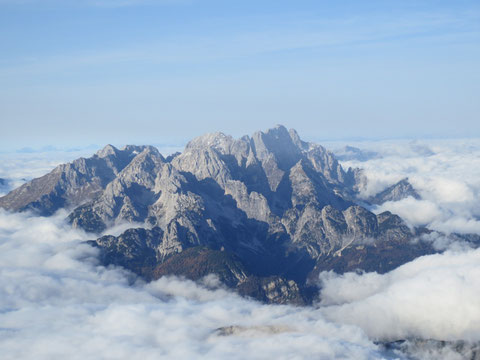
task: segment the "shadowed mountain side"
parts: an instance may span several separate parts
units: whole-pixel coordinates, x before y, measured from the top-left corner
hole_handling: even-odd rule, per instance
[[[316,266],[309,275],[309,280],[314,282],[318,280],[319,273],[323,271],[333,271],[340,274],[347,272],[363,271],[368,272],[386,273],[420,256],[436,253],[436,251],[431,244],[420,241],[413,243],[410,241],[394,240],[396,241],[382,242],[352,246],[346,248],[332,256],[324,255],[318,258]]]
[[[162,241],[163,231],[159,228],[154,228],[150,230],[138,228],[129,229],[117,237],[110,235],[103,236],[95,241],[89,241],[88,243],[101,249],[101,259],[103,264],[113,264],[122,266],[140,275],[147,275],[151,273],[151,269],[158,263],[156,250]]]
[[[241,261],[234,254],[223,251],[213,250],[206,247],[193,247],[179,253],[171,256],[164,262],[156,266],[152,271],[151,278],[156,279],[166,275],[174,274],[177,276],[182,276],[194,280],[198,280],[210,274],[216,274],[221,282],[230,287],[234,287],[247,278],[249,273]]]
[[[177,276],[183,276],[192,280],[199,280],[210,274],[215,274],[221,282],[231,288],[233,288],[242,295],[251,297],[264,302],[285,304],[286,303],[304,305],[312,300],[310,294],[303,292],[296,282],[279,276],[260,277],[253,275],[235,255],[224,251],[213,250],[203,247],[194,247],[177,254],[173,255],[153,270],[152,279],[157,279],[163,276],[175,274]]]

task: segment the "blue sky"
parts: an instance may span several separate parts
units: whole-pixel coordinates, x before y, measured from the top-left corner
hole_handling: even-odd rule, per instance
[[[144,143],[175,143],[203,133],[218,130],[238,136],[281,123],[296,128],[303,137],[319,139],[429,137],[480,137],[480,3],[476,1],[318,1],[102,0],[0,0],[0,149],[19,148],[26,146]]]

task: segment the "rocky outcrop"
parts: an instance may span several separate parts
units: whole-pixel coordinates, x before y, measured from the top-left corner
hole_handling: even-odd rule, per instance
[[[308,294],[303,293],[297,283],[292,280],[287,280],[281,277],[275,276],[262,278],[251,276],[237,286],[237,291],[242,295],[250,297],[268,303],[283,304],[306,305],[310,300]]]
[[[109,235],[101,237],[95,241],[89,243],[101,249],[101,259],[104,264],[113,264],[120,265],[142,275],[146,275],[150,273],[151,269],[158,263],[158,249],[162,242],[163,232],[160,228],[154,228],[150,230],[139,228],[132,228],[117,237]]]
[[[155,147],[146,146],[138,149],[134,156],[129,162],[105,187],[102,193],[91,202],[83,205],[75,210],[69,217],[74,227],[80,227],[86,230],[99,232],[105,229],[109,225],[121,222],[144,222],[148,214],[148,206],[152,204],[155,199],[153,190],[155,186],[155,182],[157,175],[165,160]],[[94,224],[90,223],[89,219],[94,220]]]
[[[230,287],[235,287],[242,283],[248,278],[249,274],[242,262],[233,254],[225,251],[213,250],[206,247],[193,247],[172,256],[155,267],[150,275],[151,279],[157,279],[163,276],[174,274],[177,276],[182,276],[192,280],[199,280],[210,274],[216,275],[221,282]]]
[[[98,196],[110,182],[114,180],[124,167],[128,165],[138,152],[142,151],[146,147],[138,146],[128,146],[120,151],[111,145],[107,146],[88,159],[80,158],[70,163],[57,166],[53,171],[39,178],[34,179],[14,190],[5,196],[0,198],[0,207],[14,211],[34,210],[43,215],[50,215],[60,208],[69,207],[75,207]]]
[[[420,199],[420,196],[413,187],[408,180],[408,178],[405,178],[395,184],[390,186],[384,190],[367,200],[372,204],[380,205],[388,201],[398,201],[406,198],[411,197],[415,199]]]

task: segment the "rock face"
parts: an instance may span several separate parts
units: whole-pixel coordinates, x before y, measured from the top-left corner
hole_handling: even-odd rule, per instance
[[[367,200],[371,203],[380,205],[388,201],[398,201],[404,199],[408,197],[412,197],[415,199],[420,199],[420,196],[413,187],[408,180],[408,178],[406,178],[393,185],[387,188],[369,199]]]
[[[81,158],[76,160],[71,163],[59,165],[51,172],[39,178],[33,180],[12,191],[0,199],[0,207],[10,210],[17,211],[31,210],[36,211],[42,215],[51,215],[57,210],[64,207],[75,207],[98,196],[112,180],[116,178],[119,172],[145,147],[129,146],[122,150],[119,150],[110,145],[108,145],[89,159]]]
[[[128,146],[121,150],[109,145],[89,159],[79,159],[69,164],[61,165],[48,174],[24,185],[0,199],[0,207],[15,211],[33,209],[46,216],[65,206],[74,208],[69,217],[71,225],[98,234],[112,225],[127,222],[143,223],[145,228],[133,228],[118,236],[103,236],[91,243],[101,249],[104,263],[121,265],[149,279],[175,273],[195,280],[214,272],[225,285],[238,289],[240,293],[269,302],[302,304],[309,300],[308,278],[321,270],[334,269],[341,272],[359,269],[383,272],[430,251],[429,247],[411,247],[410,242],[414,235],[399,217],[388,212],[377,215],[356,204],[355,199],[359,176],[357,171],[343,169],[334,156],[322,146],[302,141],[295,131],[279,126],[267,131],[236,139],[221,133],[206,134],[188,143],[184,152],[165,158],[152,146]],[[405,193],[409,186],[397,185],[389,194]],[[403,256],[394,261],[399,250]]]

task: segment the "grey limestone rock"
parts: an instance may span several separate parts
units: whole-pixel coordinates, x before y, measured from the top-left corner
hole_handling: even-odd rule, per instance
[[[360,206],[355,205],[350,207],[343,212],[344,217],[347,225],[348,230],[346,231],[351,235],[353,239],[375,238],[378,234],[378,224],[377,217],[372,213],[364,208]]]
[[[135,228],[129,229],[117,237],[109,235],[101,237],[95,241],[90,242],[94,245],[102,249],[102,259],[105,264],[114,264],[123,266],[136,272],[142,274],[148,269],[154,267],[158,262],[158,249],[162,241],[163,235],[163,231],[158,227],[150,230],[141,228]]]
[[[102,194],[89,203],[85,204],[78,208],[70,215],[70,219],[74,227],[83,227],[84,229],[92,231],[95,227],[87,228],[83,218],[86,216],[104,224],[97,227],[101,230],[109,225],[121,222],[144,222],[148,214],[146,206],[154,201],[153,191],[157,174],[160,168],[164,163],[164,159],[157,149],[152,147],[147,146],[137,150],[130,161],[128,165],[123,168],[112,181],[107,184]]]
[[[139,151],[144,147],[132,146],[119,150],[110,145],[108,145],[90,158],[80,158],[70,163],[57,166],[53,171],[39,178],[34,179],[14,190],[5,196],[0,198],[0,207],[14,211],[34,210],[43,215],[50,215],[60,208],[77,206],[98,196],[105,188],[133,158],[135,153]]]
[[[390,186],[384,190],[367,200],[371,203],[380,205],[388,201],[398,201],[408,197],[412,197],[415,199],[420,199],[420,196],[413,187],[408,180],[408,178],[404,178],[395,184]]]
[[[304,305],[308,302],[303,295],[299,286],[294,280],[288,280],[284,278],[275,276],[260,278],[253,276],[251,276],[237,286],[238,292],[242,295],[251,297],[267,303]]]

